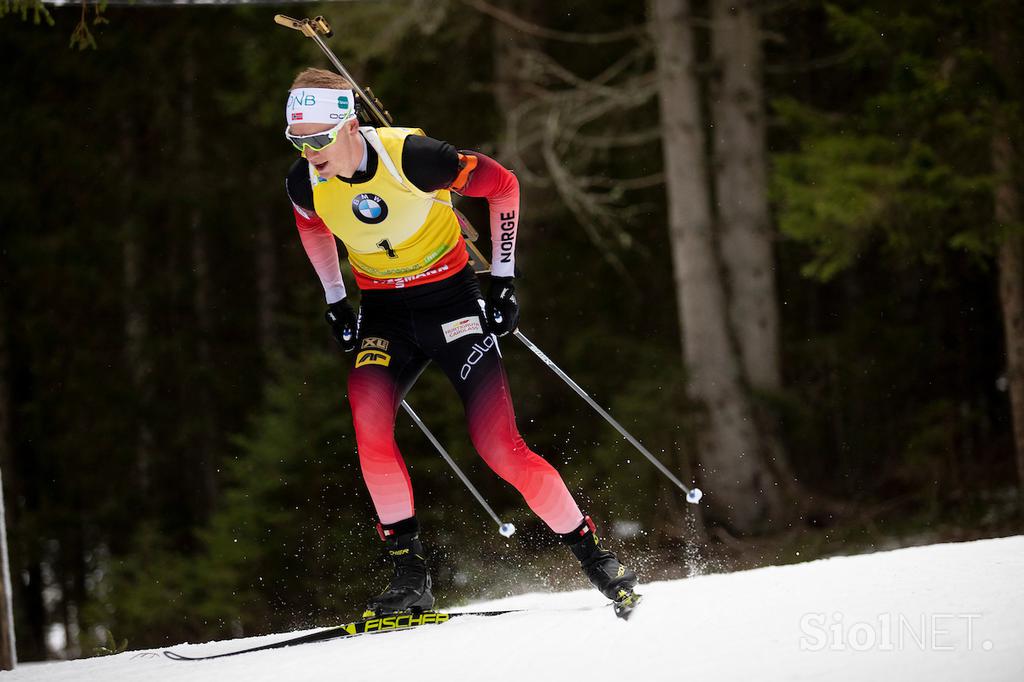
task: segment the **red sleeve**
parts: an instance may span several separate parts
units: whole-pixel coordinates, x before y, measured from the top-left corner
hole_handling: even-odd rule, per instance
[[[452,185],[452,189],[466,196],[483,197],[488,200],[490,212],[490,228],[492,243],[492,274],[505,277],[513,277],[515,270],[515,248],[518,224],[519,206],[519,184],[515,175],[496,161],[478,152],[462,151],[459,156],[464,165],[461,172]]]
[[[293,210],[300,238],[307,255],[322,283],[328,304],[345,299],[346,292],[340,269],[338,252],[335,238],[319,216],[293,204]]]

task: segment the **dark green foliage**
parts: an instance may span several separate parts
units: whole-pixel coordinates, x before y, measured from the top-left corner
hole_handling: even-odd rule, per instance
[[[818,417],[807,411],[789,422],[818,432],[794,431],[793,448],[834,438],[828,449],[838,457],[836,490],[844,495],[925,489],[930,500],[963,488],[966,478],[995,481],[1008,474],[1009,458],[995,462],[975,448],[1007,422],[995,383],[1000,371],[998,314],[993,296],[995,249],[1003,235],[993,225],[990,150],[994,111],[1001,108],[1016,117],[1019,103],[1007,99],[993,73],[990,51],[991,3],[946,3],[941,6],[915,3],[837,3],[826,6],[828,31],[845,51],[846,59],[828,72],[840,82],[868,86],[849,89],[839,101],[820,96],[775,98],[774,111],[792,147],[774,155],[773,191],[780,227],[803,277],[833,283],[808,297],[796,279],[790,283],[793,298],[807,306],[811,319],[789,327],[788,356],[805,382],[790,382],[795,393],[811,404],[830,404]],[[811,479],[825,474],[832,465],[800,457]],[[806,334],[815,327],[829,333]],[[976,466],[982,456],[989,465]]]
[[[828,5],[831,32],[851,50],[848,64],[834,70],[850,77],[865,71],[879,82],[879,89],[866,91],[851,109],[835,113],[817,110],[792,99],[778,99],[774,106],[780,122],[799,136],[799,149],[776,156],[775,190],[782,234],[813,246],[814,256],[803,273],[826,281],[878,247],[895,267],[940,265],[942,251],[952,248],[991,256],[997,237],[991,226],[990,138],[996,86],[985,46],[987,35],[979,25],[985,14],[971,5],[946,6],[940,11],[865,7],[859,2],[846,12],[837,5]],[[958,27],[946,35],[947,26]]]
[[[40,0],[2,0],[0,3],[0,19],[10,14],[15,14],[19,15],[22,22],[28,20],[30,11],[32,15],[32,22],[37,25],[44,21],[52,27],[55,23],[52,16],[47,10],[45,4]]]

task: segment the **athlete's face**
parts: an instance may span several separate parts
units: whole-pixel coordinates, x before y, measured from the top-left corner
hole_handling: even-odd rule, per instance
[[[351,178],[362,159],[364,148],[358,133],[358,119],[352,119],[343,125],[338,134],[336,141],[319,151],[313,151],[306,147],[303,155],[316,169],[321,176],[329,178],[338,175]],[[310,135],[330,130],[333,126],[327,124],[299,123],[290,125],[290,132],[295,135]]]

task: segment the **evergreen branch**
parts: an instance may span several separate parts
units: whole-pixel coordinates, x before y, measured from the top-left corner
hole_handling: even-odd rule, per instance
[[[28,19],[28,14],[30,10],[33,12],[32,22],[37,25],[44,21],[50,26],[54,26],[55,22],[42,0],[0,0],[0,18],[13,13],[18,13],[23,21]]]

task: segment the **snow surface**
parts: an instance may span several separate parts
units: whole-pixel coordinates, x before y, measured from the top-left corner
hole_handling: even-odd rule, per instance
[[[771,682],[775,680],[1024,681],[1024,535],[1009,538],[919,547],[643,585],[644,602],[628,622],[617,620],[596,591],[525,595],[468,606],[461,610],[524,608],[531,611],[488,618],[462,618],[440,625],[201,662],[175,662],[161,656],[137,657],[138,652],[67,662],[30,665],[0,676],[0,681],[190,682],[362,680],[514,680],[574,682],[583,679]],[[270,636],[172,647],[184,655],[207,655],[270,642],[282,636]]]

